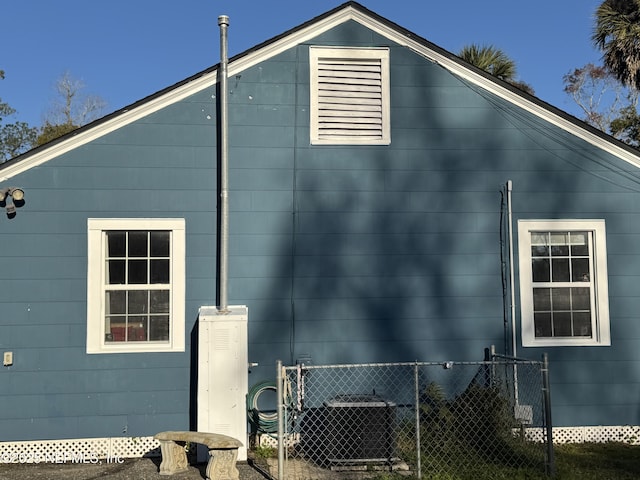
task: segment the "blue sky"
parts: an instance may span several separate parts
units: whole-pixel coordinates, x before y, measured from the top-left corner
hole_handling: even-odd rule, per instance
[[[219,59],[219,34],[217,19],[222,13],[230,17],[229,40],[229,56],[250,48],[341,4],[341,0],[183,0],[179,2],[162,0],[15,0],[2,2],[2,13],[0,69],[5,70],[6,78],[0,82],[0,98],[18,111],[16,118],[38,126],[54,97],[53,84],[66,70],[86,85],[84,93],[98,95],[107,102],[106,114],[130,104],[218,63]],[[471,43],[495,45],[517,62],[519,78],[532,86],[538,97],[572,114],[579,114],[575,106],[563,90],[562,77],[571,70],[591,62],[600,63],[601,54],[593,48],[590,38],[595,10],[602,0],[538,0],[534,2],[515,2],[511,0],[360,0],[362,5],[453,53]]]

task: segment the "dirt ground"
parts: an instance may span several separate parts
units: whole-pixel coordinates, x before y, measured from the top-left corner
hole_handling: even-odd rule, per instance
[[[205,471],[207,463],[197,464],[191,464],[187,472],[170,476],[160,476],[159,471],[160,458],[137,458],[133,459],[124,459],[123,463],[108,463],[102,460],[95,463],[79,464],[70,462],[57,464],[48,462],[32,463],[0,463],[0,480],[58,480],[89,480],[101,478],[108,478],[116,480],[168,480],[201,480],[206,478]],[[250,462],[238,462],[239,480],[263,480],[269,477],[264,474]]]

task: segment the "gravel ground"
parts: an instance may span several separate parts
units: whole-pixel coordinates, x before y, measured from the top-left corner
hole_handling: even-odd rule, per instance
[[[161,476],[158,472],[161,458],[138,458],[136,459],[125,459],[122,464],[101,462],[93,464],[78,464],[68,463],[60,464],[43,462],[36,464],[0,464],[0,480],[55,480],[59,479],[70,480],[88,480],[100,478],[109,478],[117,480],[168,480],[201,480],[206,478],[205,472],[206,463],[191,465],[187,472],[170,476]],[[251,462],[238,462],[239,480],[264,480],[269,477],[262,474],[260,470],[254,467]]]

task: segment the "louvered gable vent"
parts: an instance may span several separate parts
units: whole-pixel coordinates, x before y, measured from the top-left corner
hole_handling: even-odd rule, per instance
[[[358,136],[364,139],[382,139],[382,76],[380,60],[336,60],[320,59],[318,67],[318,118],[319,138],[324,139],[350,137]]]
[[[362,50],[342,49],[318,49],[316,58],[312,60],[315,70],[312,74],[312,91],[316,95],[315,104],[312,100],[312,142],[328,144],[339,143],[373,144],[388,143],[388,120],[387,63],[384,55],[389,51],[380,49],[364,50],[367,54],[361,55]]]

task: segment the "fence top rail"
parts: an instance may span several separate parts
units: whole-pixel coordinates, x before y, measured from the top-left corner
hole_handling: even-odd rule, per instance
[[[519,357],[515,357],[503,354],[497,354],[497,353],[492,355],[493,360],[494,359],[500,359],[512,362],[523,363],[544,363],[541,361],[536,361],[528,359],[521,358]]]
[[[321,365],[312,365],[300,364],[293,366],[283,366],[283,370],[292,371],[300,369],[310,370],[319,369],[342,368],[365,368],[400,367],[414,367],[437,366],[444,368],[452,368],[455,366],[465,366],[463,365],[480,366],[513,365],[513,364],[524,365],[542,365],[542,361],[528,360],[511,357],[501,357],[501,360],[469,362],[459,361],[421,362],[406,362],[384,363],[341,364]],[[500,357],[495,355],[494,358]]]

